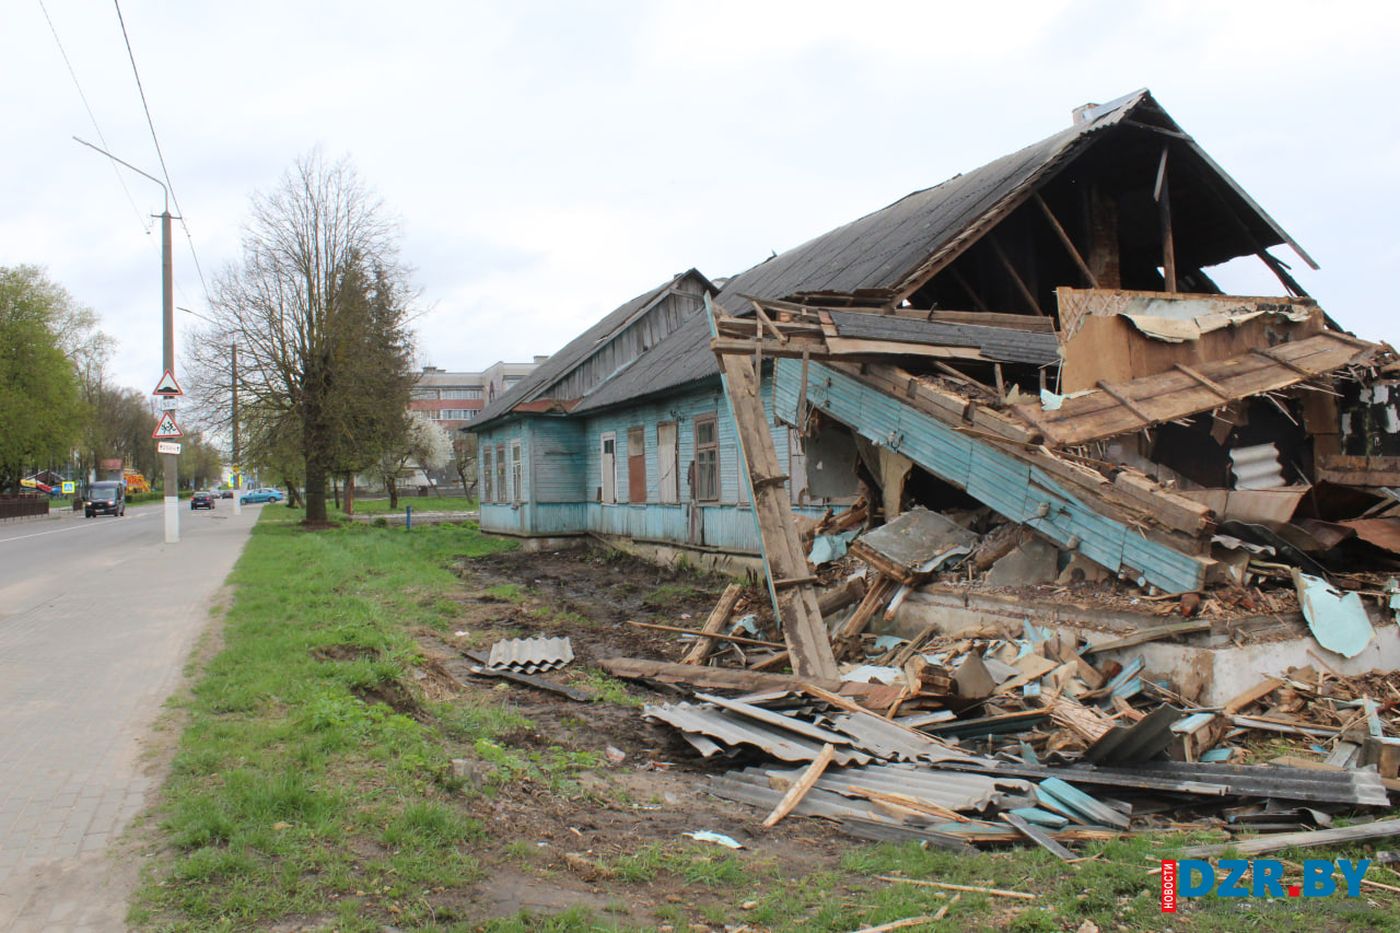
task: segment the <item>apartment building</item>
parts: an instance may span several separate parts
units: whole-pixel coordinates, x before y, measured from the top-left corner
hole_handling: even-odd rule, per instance
[[[481,409],[514,385],[549,357],[536,355],[531,363],[512,363],[498,362],[479,372],[450,372],[434,366],[424,366],[418,376],[409,405],[410,410],[422,411],[447,430],[454,431],[474,420]]]

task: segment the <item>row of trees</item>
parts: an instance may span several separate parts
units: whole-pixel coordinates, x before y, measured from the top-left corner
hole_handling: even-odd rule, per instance
[[[241,458],[288,486],[292,503],[303,502],[308,526],[326,523],[328,486],[334,476],[343,478],[351,505],[356,474],[379,473],[396,499],[395,481],[406,466],[439,470],[450,456],[450,442],[438,426],[409,416],[407,407],[413,382],[410,271],[400,262],[396,237],[380,203],[346,161],[329,164],[316,154],[299,160],[272,192],[254,195],[241,246],[241,259],[216,277],[209,316],[211,327],[193,337],[186,349],[199,412],[205,423],[231,425],[228,401],[236,380],[240,401]],[[237,346],[236,374],[230,355]]]

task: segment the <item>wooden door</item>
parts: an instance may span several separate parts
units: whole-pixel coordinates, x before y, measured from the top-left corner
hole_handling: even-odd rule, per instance
[[[612,504],[616,502],[616,485],[615,434],[610,432],[602,435],[601,440],[601,455],[600,502],[607,504]]]
[[[678,449],[678,434],[676,422],[664,422],[657,425],[657,456],[659,480],[658,498],[661,503],[675,504],[679,502]]]

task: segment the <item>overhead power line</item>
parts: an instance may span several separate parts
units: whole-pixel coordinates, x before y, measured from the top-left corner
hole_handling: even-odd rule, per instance
[[[119,0],[114,0],[114,4],[137,86],[154,145],[171,200],[174,204],[201,282],[206,301],[210,301],[210,295],[194,243],[172,182],[169,175],[167,166],[154,124],[120,6]]]
[[[96,133],[104,148],[110,148],[88,100],[69,57],[43,0],[37,0],[46,20],[58,49]],[[137,205],[119,169],[113,164],[112,169],[143,229],[146,233],[150,233],[151,223]]]

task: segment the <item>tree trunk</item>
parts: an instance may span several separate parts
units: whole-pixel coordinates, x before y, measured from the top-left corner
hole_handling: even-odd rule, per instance
[[[328,521],[326,491],[327,470],[318,457],[312,457],[307,460],[304,488],[306,513],[303,524],[315,526],[324,524]]]
[[[386,489],[389,494],[391,511],[396,511],[398,507],[398,491],[396,478],[392,476],[385,476]]]
[[[294,483],[284,478],[284,484],[287,490],[287,503],[289,508],[298,508],[301,504],[301,495]]]
[[[354,515],[355,487],[355,474],[352,472],[346,474],[345,485],[345,505],[344,510],[347,515]]]
[[[340,488],[338,478],[334,477],[332,479],[332,489],[334,504],[336,509],[340,509],[341,505]]]

